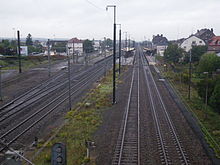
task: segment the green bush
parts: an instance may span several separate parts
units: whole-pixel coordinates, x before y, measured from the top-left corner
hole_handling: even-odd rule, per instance
[[[182,73],[182,81],[183,83],[188,84],[189,80],[189,74],[187,73]]]
[[[8,63],[2,60],[0,60],[0,65],[3,66],[7,66],[8,64]]]
[[[206,80],[206,79],[202,80],[201,80],[196,84],[197,86],[198,95],[204,100],[205,103],[206,92],[206,88],[208,83],[208,89],[207,87],[208,91],[207,95],[208,101],[211,96],[214,90],[215,86],[215,80],[211,79]]]
[[[220,81],[218,81],[215,86],[214,90],[210,98],[210,104],[214,109],[216,111],[219,113],[220,113]]]

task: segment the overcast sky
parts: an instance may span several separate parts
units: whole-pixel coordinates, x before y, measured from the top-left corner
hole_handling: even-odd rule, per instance
[[[147,0],[0,0],[0,37],[14,37],[15,34],[15,30],[19,29],[21,31],[22,37],[26,37],[28,33],[31,33],[33,37],[54,38],[68,38],[77,37],[83,39],[90,38],[101,39],[105,36],[108,37],[112,37],[113,9],[105,10],[106,5],[117,5],[117,23],[122,24],[122,30],[130,33],[132,38],[137,40],[152,39],[152,36],[156,34],[164,34],[169,40],[184,37],[188,37],[191,33],[195,33],[197,29],[206,28],[213,28],[216,35],[220,35],[220,0]]]

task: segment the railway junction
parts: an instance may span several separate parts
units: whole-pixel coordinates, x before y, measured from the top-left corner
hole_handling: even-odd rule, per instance
[[[103,122],[94,133],[93,138],[96,147],[92,151],[91,155],[93,156],[95,164],[100,165],[139,165],[150,164],[183,165],[196,164],[203,165],[216,164],[217,160],[213,156],[203,138],[197,134],[197,130],[191,121],[190,114],[187,118],[186,113],[172,93],[165,81],[159,81],[161,75],[153,66],[149,65],[149,61],[143,53],[142,48],[138,45],[134,53],[132,64],[128,66],[120,78],[121,84],[117,84],[116,97],[116,103],[109,108],[102,114]],[[38,138],[49,132],[54,128],[64,123],[64,115],[87,93],[93,88],[95,83],[105,76],[107,71],[112,68],[112,55],[98,61],[92,65],[87,66],[79,65],[72,67],[70,80],[67,75],[67,70],[57,73],[52,77],[31,89],[12,99],[0,108],[0,137],[1,143],[0,152],[4,153],[10,148],[14,148],[18,149],[31,144]],[[6,162],[1,158],[0,163]]]

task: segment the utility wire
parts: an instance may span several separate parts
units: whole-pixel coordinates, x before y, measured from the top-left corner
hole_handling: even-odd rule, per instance
[[[88,0],[85,0],[85,1],[97,9],[98,9],[106,13],[106,9],[104,9],[98,6],[92,2]],[[108,13],[107,12],[108,21],[111,22],[112,22],[112,18],[110,17]]]
[[[98,9],[103,11],[104,9],[100,7],[88,0],[85,0],[85,1],[93,6]]]

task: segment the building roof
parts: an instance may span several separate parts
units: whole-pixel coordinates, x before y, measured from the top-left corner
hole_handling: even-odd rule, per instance
[[[165,37],[161,34],[162,35],[157,34],[159,35],[153,36],[153,40],[152,41],[154,45],[160,46],[164,45],[168,45],[168,41],[166,37]]]
[[[83,40],[79,40],[79,39],[75,37],[75,38],[70,39],[68,42],[69,43],[83,43]]]
[[[214,31],[213,33],[213,28],[209,29],[205,28],[204,29],[198,30],[197,31],[195,34],[195,36],[199,37],[200,38],[206,42],[207,43],[209,43],[210,39],[214,36],[215,36]]]

